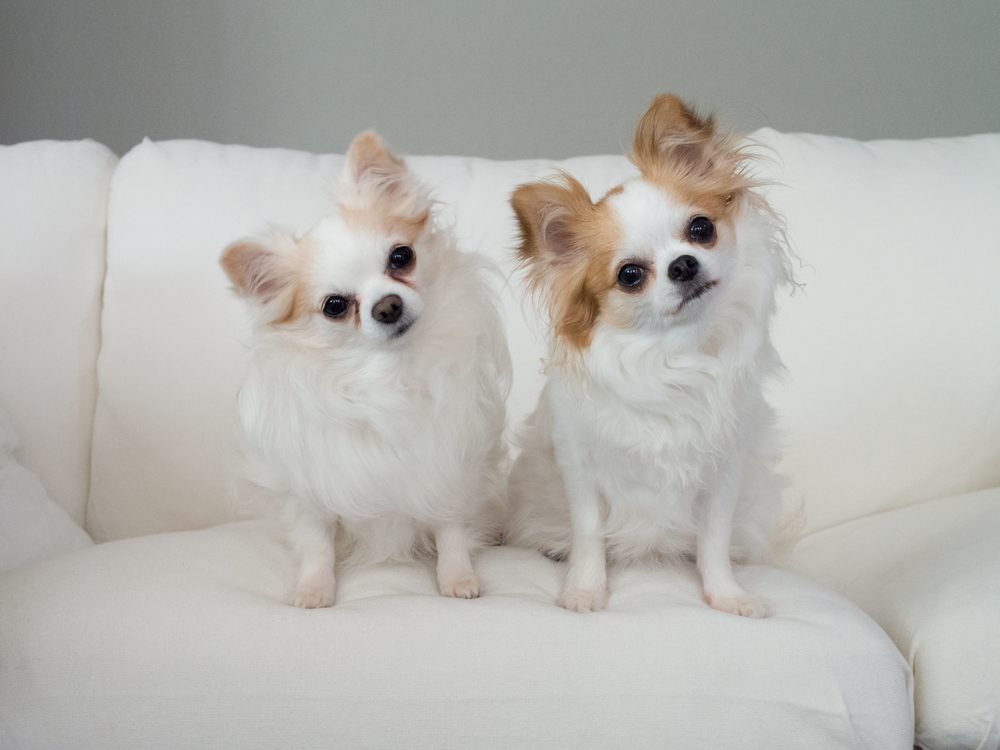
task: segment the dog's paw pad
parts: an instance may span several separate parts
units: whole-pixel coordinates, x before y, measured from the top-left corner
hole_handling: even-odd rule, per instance
[[[753,595],[744,595],[733,597],[720,597],[706,596],[707,603],[714,609],[736,615],[751,618],[764,618],[767,614],[766,604],[761,597]]]
[[[469,574],[440,582],[440,591],[442,595],[457,598],[468,599],[479,598],[480,592],[479,581],[475,575]]]
[[[296,590],[293,600],[293,605],[297,607],[309,609],[330,607],[334,604],[335,594],[334,586],[330,585],[315,584],[313,585],[300,585]]]
[[[558,602],[560,606],[570,611],[579,612],[589,612],[603,609],[607,600],[607,590],[603,588],[592,589],[588,588],[566,587],[560,595]]]

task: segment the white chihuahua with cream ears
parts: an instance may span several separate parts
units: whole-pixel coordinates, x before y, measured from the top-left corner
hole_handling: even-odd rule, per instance
[[[335,598],[335,559],[366,563],[408,559],[422,552],[436,552],[438,585],[442,595],[469,598],[480,595],[471,557],[477,545],[496,533],[505,470],[504,403],[510,384],[509,354],[483,258],[460,251],[451,233],[434,222],[430,192],[411,176],[403,160],[391,153],[376,134],[366,131],[352,142],[338,189],[336,209],[300,238],[281,233],[234,242],[220,260],[237,293],[248,301],[253,314],[254,340],[247,376],[238,397],[244,477],[271,498],[291,507],[293,539],[302,557],[293,604],[306,608],[331,606]]]
[[[520,186],[511,199],[521,230],[520,254],[531,287],[546,306],[552,328],[547,384],[522,436],[522,451],[509,478],[513,512],[507,540],[569,561],[559,604],[573,611],[601,610],[607,599],[606,562],[695,555],[706,602],[716,609],[749,617],[764,617],[765,603],[742,588],[734,577],[731,559],[757,559],[767,550],[780,513],[780,482],[774,471],[777,455],[773,414],[762,393],[763,383],[781,367],[768,335],[776,288],[791,281],[781,224],[755,188],[758,184],[747,172],[748,156],[731,136],[718,133],[713,120],[700,118],[674,96],[659,96],[637,125],[631,157],[640,174],[593,202],[584,187],[571,176]]]

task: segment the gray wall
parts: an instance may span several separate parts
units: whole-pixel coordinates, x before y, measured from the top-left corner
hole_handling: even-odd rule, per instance
[[[0,0],[0,142],[93,137],[122,153],[144,136],[160,139],[186,137],[320,151],[341,151],[357,130],[375,126],[403,152],[470,154],[505,158],[619,152],[633,122],[654,93],[667,90],[684,94],[737,128],[773,127],[865,138],[935,136],[1000,130],[1000,2],[785,0],[543,2],[539,0],[380,3],[127,0]]]

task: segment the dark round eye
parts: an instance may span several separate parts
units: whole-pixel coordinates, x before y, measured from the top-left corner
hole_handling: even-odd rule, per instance
[[[325,299],[323,307],[323,314],[329,318],[338,318],[342,316],[348,311],[350,304],[348,299],[340,296],[330,296]]]
[[[411,247],[403,245],[395,247],[390,253],[388,263],[389,267],[396,270],[407,268],[413,262],[414,256],[414,252]]]
[[[618,283],[623,287],[628,288],[632,288],[636,287],[642,283],[645,277],[646,269],[639,265],[633,263],[629,263],[622,266],[619,270],[617,276]]]
[[[703,244],[709,243],[714,239],[715,233],[715,229],[714,225],[710,219],[704,216],[698,216],[693,218],[690,222],[688,230],[688,236],[691,241],[696,243]]]

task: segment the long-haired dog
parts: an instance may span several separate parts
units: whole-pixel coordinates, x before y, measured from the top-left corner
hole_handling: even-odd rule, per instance
[[[606,562],[695,555],[706,601],[714,608],[754,618],[765,615],[765,604],[736,583],[731,559],[756,559],[766,550],[780,514],[780,482],[774,472],[777,456],[773,416],[761,386],[781,366],[768,336],[776,288],[791,280],[781,224],[755,188],[757,184],[747,170],[749,156],[732,136],[718,132],[712,118],[702,119],[673,95],[656,98],[636,127],[631,158],[640,173],[593,203],[584,187],[569,175],[518,187],[511,199],[521,230],[520,255],[530,287],[543,303],[551,323],[548,381],[522,435],[522,451],[509,478],[513,512],[508,533],[509,543],[536,548],[569,564],[559,604],[577,612],[601,609],[607,598]]]
[[[292,536],[302,556],[293,603],[302,607],[330,606],[335,598],[334,560],[366,563],[409,558],[420,552],[436,552],[438,585],[443,595],[467,598],[480,594],[470,555],[496,528],[505,472],[504,405],[510,378],[509,354],[482,258],[459,250],[451,233],[434,221],[430,192],[412,177],[402,159],[391,153],[374,132],[359,134],[349,149],[334,211],[301,237],[279,232],[230,244],[220,260],[238,295],[246,299],[253,316],[254,338],[247,374],[238,398],[243,475],[270,499],[287,505],[292,517]]]

